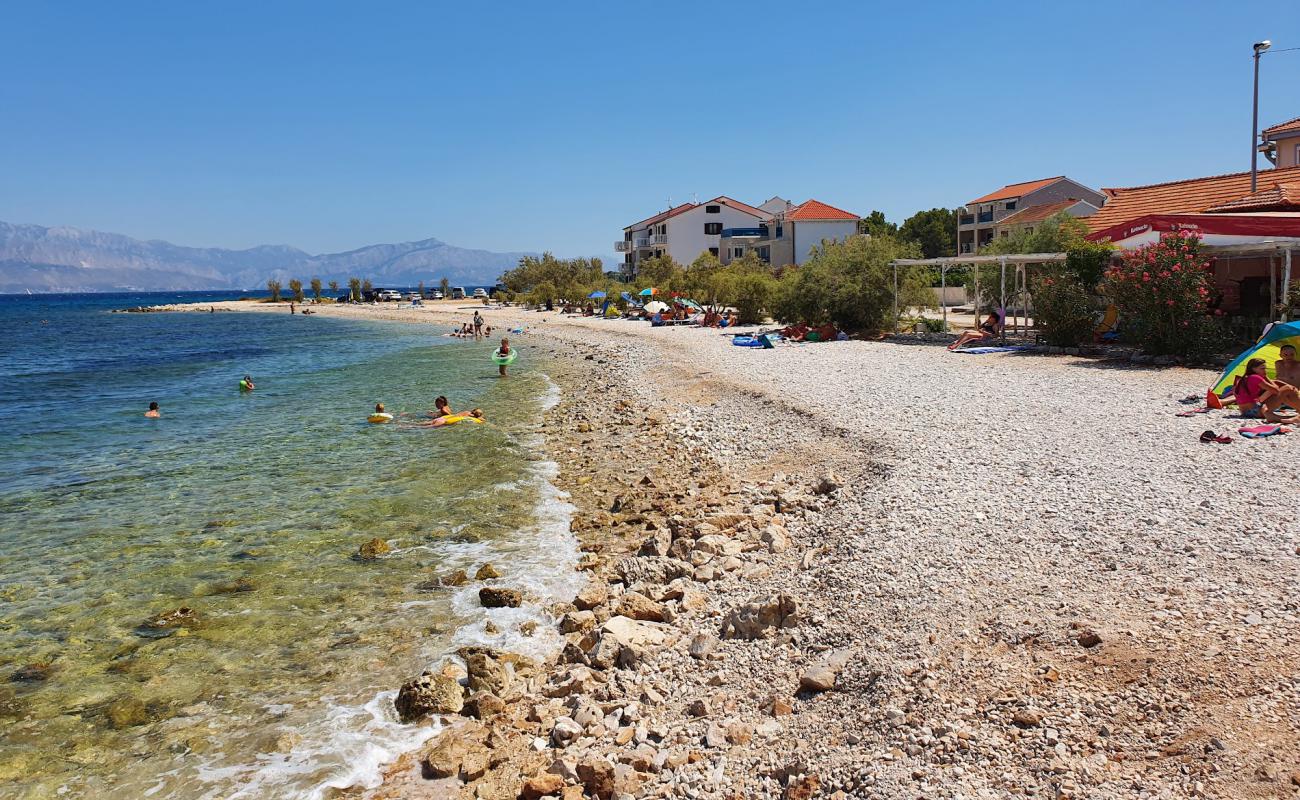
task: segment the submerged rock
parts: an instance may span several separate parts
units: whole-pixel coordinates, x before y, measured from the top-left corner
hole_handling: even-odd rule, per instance
[[[443,576],[438,579],[439,583],[443,586],[450,587],[457,587],[465,585],[469,579],[464,569],[458,569]]]
[[[149,638],[163,638],[171,635],[179,629],[192,627],[197,625],[199,621],[198,613],[193,609],[188,607],[181,607],[176,609],[160,614],[142,623],[136,630],[136,634]]]
[[[105,715],[110,725],[115,729],[122,729],[149,723],[149,715],[145,704],[137,698],[131,697],[121,697],[109,704],[105,710]]]
[[[485,563],[475,573],[475,580],[483,581],[486,580],[500,578],[502,574],[490,563]]]
[[[401,721],[409,723],[429,714],[454,714],[460,712],[464,705],[464,690],[454,678],[449,675],[426,672],[402,685],[394,702]]]
[[[385,554],[389,553],[392,549],[387,542],[377,536],[359,546],[356,556],[359,560],[374,560]]]
[[[34,683],[46,681],[52,674],[55,668],[48,662],[34,662],[23,666],[11,675],[10,680],[14,682]]]
[[[241,593],[254,591],[255,587],[252,581],[246,577],[241,577],[232,581],[220,583],[213,586],[210,593],[216,595]]]

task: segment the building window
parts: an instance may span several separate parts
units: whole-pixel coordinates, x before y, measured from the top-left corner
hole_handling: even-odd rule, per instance
[[[719,256],[719,247],[709,247],[708,250],[710,254],[715,258]]]
[[[706,214],[716,214],[720,213],[720,205],[706,205]]]
[[[779,239],[783,237],[783,225],[777,225],[776,228],[775,238]]]
[[[1017,204],[1017,200],[1010,200],[1005,203],[1005,210],[1012,210],[1016,209]]]
[[[744,255],[744,247],[733,247],[732,250],[732,258],[742,258]]]
[[[1003,238],[1009,238],[1009,231],[1008,231],[1004,229],[1000,233],[1000,237]]]
[[[704,223],[704,231],[705,235],[717,235],[721,234],[723,228],[722,223]]]
[[[765,262],[770,262],[770,252],[769,248],[765,246],[766,247],[759,248],[758,255],[759,253],[759,258]]]

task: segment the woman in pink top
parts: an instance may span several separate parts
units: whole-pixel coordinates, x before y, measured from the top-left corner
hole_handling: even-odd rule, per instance
[[[1300,408],[1300,394],[1295,387],[1274,382],[1267,377],[1266,362],[1261,357],[1248,360],[1245,372],[1234,383],[1233,395],[1240,411],[1247,416],[1262,416],[1269,422],[1290,422],[1295,420],[1295,416],[1281,416],[1274,412],[1283,405]]]

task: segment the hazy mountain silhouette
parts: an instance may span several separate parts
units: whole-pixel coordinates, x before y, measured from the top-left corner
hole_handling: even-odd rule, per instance
[[[243,250],[185,247],[158,240],[144,241],[117,234],[71,228],[0,223],[0,293],[70,291],[259,289],[271,278],[286,283],[295,276],[306,284],[313,277],[346,285],[349,277],[368,278],[377,286],[414,286],[421,280],[432,287],[444,276],[456,285],[485,285],[495,283],[500,273],[514,266],[524,253],[505,253],[456,247],[432,238],[414,242],[371,245],[347,252],[315,255],[284,245],[265,245]]]

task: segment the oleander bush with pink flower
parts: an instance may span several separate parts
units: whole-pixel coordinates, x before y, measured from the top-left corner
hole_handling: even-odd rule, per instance
[[[1195,232],[1175,231],[1162,235],[1159,241],[1128,253],[1105,273],[1104,292],[1118,308],[1122,338],[1137,345],[1151,355],[1172,355],[1187,358],[1201,357],[1214,350],[1222,339],[1222,324],[1206,307],[1213,287],[1209,261],[1201,252],[1200,238]]]

